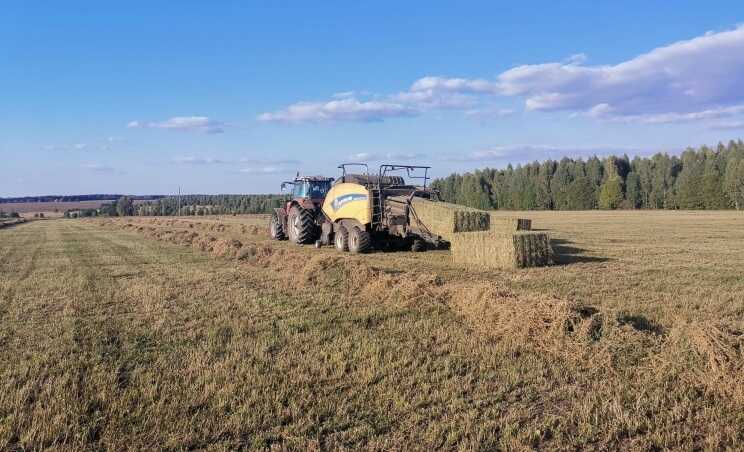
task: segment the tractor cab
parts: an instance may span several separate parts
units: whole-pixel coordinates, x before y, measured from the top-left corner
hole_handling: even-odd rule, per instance
[[[292,199],[298,199],[302,198],[314,200],[322,200],[331,188],[332,178],[315,176],[317,177],[303,177],[295,179],[294,182],[286,182],[282,184],[282,188],[284,191],[290,184],[292,187]]]

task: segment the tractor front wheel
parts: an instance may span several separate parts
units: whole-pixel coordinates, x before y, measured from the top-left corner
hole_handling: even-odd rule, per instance
[[[357,227],[352,227],[348,237],[348,248],[350,252],[355,253],[365,253],[369,251],[371,247],[371,238],[368,232]]]
[[[312,243],[315,241],[317,234],[317,228],[315,224],[314,217],[311,211],[302,208],[298,206],[293,206],[290,210],[288,219],[289,237],[292,242],[299,244],[305,244]]]
[[[271,217],[270,224],[270,235],[273,240],[285,240],[286,236],[282,222],[278,215],[275,211]]]

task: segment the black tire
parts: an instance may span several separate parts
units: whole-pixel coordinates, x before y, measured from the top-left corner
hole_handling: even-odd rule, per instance
[[[315,223],[314,214],[310,211],[294,205],[290,210],[288,220],[288,227],[289,237],[292,242],[299,244],[308,244],[312,243],[316,240],[318,235],[317,231],[317,227]]]
[[[275,211],[272,215],[270,222],[270,235],[273,240],[286,240],[286,236],[282,222],[279,218],[279,216]]]
[[[425,251],[427,247],[425,242],[423,240],[419,239],[415,239],[412,244],[411,247],[411,251],[416,252],[421,252]]]
[[[343,252],[348,251],[348,233],[345,227],[339,225],[337,230],[335,233],[334,242],[335,246],[338,250]]]
[[[368,232],[357,227],[352,227],[349,233],[348,240],[348,248],[351,253],[365,253],[369,251],[371,247],[371,238]]]

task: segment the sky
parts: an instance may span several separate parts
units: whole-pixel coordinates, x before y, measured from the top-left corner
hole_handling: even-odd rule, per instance
[[[116,193],[147,194],[191,193],[276,193],[281,182],[297,174],[337,176],[339,162],[430,164],[434,176],[553,158],[616,154],[643,155],[744,138],[744,1],[506,2],[254,2],[246,1],[112,2],[74,1],[3,1],[0,10],[0,197],[52,194]]]

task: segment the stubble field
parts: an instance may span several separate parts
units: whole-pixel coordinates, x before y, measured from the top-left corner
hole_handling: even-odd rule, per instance
[[[644,450],[658,448],[715,449],[740,447],[744,436],[744,215],[734,212],[528,212],[534,228],[550,232],[559,264],[548,268],[490,272],[451,264],[448,251],[417,253],[374,253],[360,257],[269,241],[263,216],[38,221],[0,230],[0,449],[272,448],[319,449],[607,449]]]

